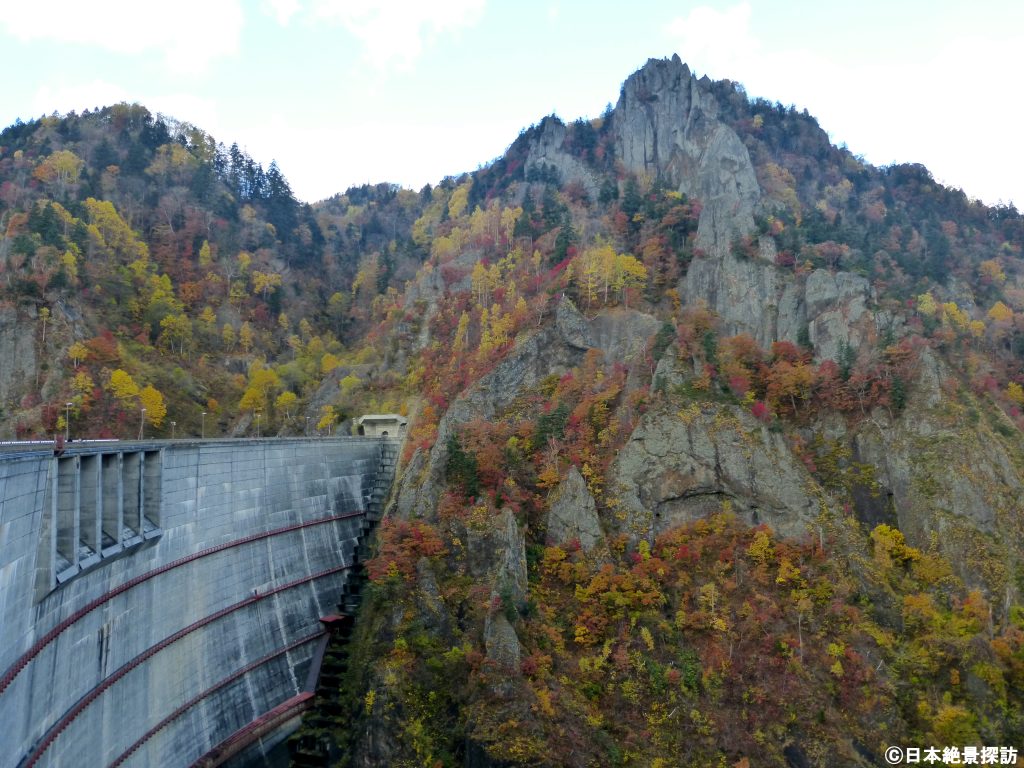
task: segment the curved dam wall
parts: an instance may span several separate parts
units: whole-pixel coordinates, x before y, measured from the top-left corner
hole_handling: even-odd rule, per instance
[[[74,444],[59,458],[45,452],[0,453],[0,724],[0,768],[27,766],[188,766],[251,722],[302,696],[310,663],[323,632],[318,618],[334,612],[355,550],[393,477],[396,442],[374,438]]]

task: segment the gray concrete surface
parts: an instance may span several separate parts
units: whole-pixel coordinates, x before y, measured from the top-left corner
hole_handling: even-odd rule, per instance
[[[179,441],[172,443],[73,445],[59,459],[45,450],[0,450],[0,676],[7,672],[49,631],[91,602],[131,580],[184,557],[255,534],[367,508],[379,493],[382,448],[393,457],[394,445],[373,437],[334,439]],[[21,766],[54,727],[122,667],[187,626],[255,596],[249,603],[167,645],[103,690],[49,744],[35,765],[56,767],[109,765],[142,735],[182,705],[253,662],[318,631],[318,617],[333,612],[346,572],[331,573],[267,597],[260,597],[281,586],[349,563],[362,529],[361,516],[286,531],[195,559],[151,578],[102,603],[41,648],[0,695],[0,768]],[[176,767],[186,765],[257,716],[300,691],[315,643],[307,643],[254,668],[198,703],[147,741],[124,765]],[[394,472],[390,455],[383,472]]]

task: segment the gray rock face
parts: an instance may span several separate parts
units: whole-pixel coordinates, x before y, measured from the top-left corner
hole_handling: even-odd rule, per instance
[[[685,377],[681,371],[678,356],[678,347],[674,341],[666,350],[664,354],[657,364],[652,378],[651,391],[668,391],[685,382]]]
[[[718,258],[699,258],[694,260],[680,284],[680,293],[688,304],[703,301],[720,316],[723,328],[727,334],[749,333],[763,348],[778,340],[797,342],[802,327],[806,325],[817,359],[838,359],[840,344],[847,343],[856,348],[885,322],[870,311],[871,289],[867,279],[845,272],[834,273],[821,269],[812,272],[803,284],[765,259],[740,258],[729,252]],[[765,254],[773,248],[763,242],[760,253]]]
[[[507,405],[523,390],[533,386],[551,373],[563,373],[578,364],[592,344],[587,323],[569,299],[563,298],[556,309],[556,323],[523,340],[493,371],[483,377],[451,405],[439,424],[437,439],[428,456],[420,460],[415,473],[411,466],[404,474],[399,487],[397,508],[400,516],[407,517],[413,514],[426,514],[434,509],[443,483],[443,470],[447,457],[446,441],[451,430],[476,418],[488,418]]]
[[[687,195],[698,198],[704,206],[698,225],[697,245],[717,257],[726,252],[732,239],[753,230],[753,210],[761,194],[747,149],[734,131],[717,119],[718,107],[713,96],[675,55],[671,60],[651,60],[625,82],[615,110],[613,127],[618,157],[629,170],[665,180]]]
[[[493,594],[499,596],[504,592],[517,604],[525,600],[527,589],[527,579],[525,553],[525,535],[519,528],[512,511],[505,509],[488,522],[485,527],[468,527],[457,534],[466,541],[466,562],[470,575],[479,582],[491,582]]]
[[[766,348],[775,340],[785,339],[795,342],[802,320],[802,303],[799,288],[793,279],[786,280],[779,269],[765,261],[740,258],[728,251],[718,256],[694,259],[679,286],[680,294],[687,304],[695,304],[702,301],[720,317],[724,330],[730,335],[747,332]],[[787,311],[779,311],[783,305]]]
[[[645,352],[648,339],[657,333],[661,326],[661,322],[651,315],[633,309],[621,307],[612,307],[601,312],[588,322],[590,338],[593,346],[604,351],[606,362],[629,362],[636,359]]]
[[[492,594],[502,598],[511,600],[518,607],[526,601],[528,591],[528,582],[524,532],[519,529],[514,514],[506,508],[495,518],[494,525],[497,556],[492,562],[498,566]]]
[[[634,543],[643,539],[650,541],[662,531],[720,510],[726,500],[740,517],[752,524],[765,523],[786,536],[803,532],[819,510],[817,499],[807,491],[815,484],[805,468],[797,462],[781,435],[772,433],[740,408],[706,403],[692,405],[678,415],[665,407],[655,409],[645,415],[612,466],[610,486],[619,499],[625,518],[608,522],[626,532]]]
[[[1020,501],[1024,484],[1024,470],[1013,461],[999,439],[985,431],[985,424],[972,422],[961,406],[951,403],[941,388],[941,382],[953,376],[952,371],[928,349],[921,354],[918,380],[909,396],[907,409],[892,423],[883,413],[865,424],[855,437],[855,445],[862,460],[876,466],[879,482],[892,492],[900,529],[915,546],[928,548],[932,534],[938,534],[940,547],[953,547],[953,529],[963,526],[988,533],[1017,529],[1024,508]],[[963,561],[962,554],[948,549],[953,562]]]
[[[831,273],[820,268],[807,277],[804,300],[810,339],[819,358],[838,360],[840,347],[844,342],[855,348],[865,341],[866,329],[862,319],[867,319],[867,326],[873,326],[870,316],[865,318],[871,291],[868,279],[845,272]]]
[[[489,615],[485,621],[484,634],[484,641],[487,658],[495,662],[507,671],[514,674],[518,674],[520,669],[521,646],[514,628],[503,613],[499,611]]]
[[[542,121],[538,138],[529,148],[525,164],[525,170],[527,174],[546,165],[555,168],[563,185],[576,181],[581,184],[592,201],[597,199],[599,190],[598,178],[578,159],[564,150],[563,146],[567,133],[565,125],[556,119],[548,117]]]
[[[37,364],[35,345],[35,311],[31,309],[31,317],[20,318],[18,310],[10,306],[0,305],[0,404],[6,403],[10,399],[21,395],[28,391],[28,385],[34,378]]]
[[[416,564],[417,576],[417,585],[419,593],[418,608],[426,626],[446,636],[450,634],[450,622],[448,613],[435,575],[428,559],[424,557],[419,559]]]
[[[590,551],[605,541],[597,513],[595,501],[578,469],[572,465],[566,477],[554,492],[547,523],[546,544],[551,545],[578,539],[583,550]]]
[[[568,346],[581,350],[586,350],[593,347],[594,343],[590,333],[590,329],[585,319],[575,306],[572,301],[563,295],[556,308],[555,326],[561,338]]]

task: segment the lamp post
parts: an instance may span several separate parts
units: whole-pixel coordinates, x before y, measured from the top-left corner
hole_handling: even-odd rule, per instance
[[[310,417],[306,415],[305,420],[305,435],[309,437],[309,427]]]
[[[257,411],[255,414],[256,422],[256,435],[257,439],[260,438],[260,421],[261,413]]]
[[[147,409],[143,407],[140,411],[140,423],[139,440],[144,440],[144,430],[145,416]]]
[[[176,421],[171,420],[171,424],[172,432],[171,437],[172,441],[175,437],[175,433]]]
[[[203,411],[201,417],[202,415],[201,422],[201,438],[205,440],[205,417],[207,414],[207,412]]]
[[[66,442],[69,441],[70,433],[69,429],[70,419],[70,408],[73,404],[70,402],[66,402],[66,417],[65,421],[66,431],[65,439],[66,437]]]

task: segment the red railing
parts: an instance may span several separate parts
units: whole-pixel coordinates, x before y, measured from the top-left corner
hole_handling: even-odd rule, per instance
[[[106,678],[75,704],[57,723],[52,726],[26,759],[22,761],[21,768],[32,768],[56,739],[79,715],[101,695],[127,674],[168,646],[220,618],[279,593],[326,576],[347,570],[352,567],[346,565],[323,570],[305,577],[289,582],[226,607],[179,630],[137,656]]]
[[[286,720],[309,707],[314,696],[312,692],[305,691],[287,700],[240,729],[191,764],[191,768],[215,768],[239,752],[261,735],[273,729]]]
[[[192,554],[172,561],[158,568],[135,577],[116,588],[93,600],[64,619],[40,638],[23,654],[13,664],[0,679],[0,695],[2,695],[21,671],[48,645],[71,626],[82,618],[114,598],[155,577],[181,566],[225,550],[263,539],[300,529],[365,515],[365,511],[358,511],[316,519],[255,534],[236,540],[204,549]]]
[[[109,768],[118,768],[150,739],[198,703],[258,667],[301,646],[322,638],[325,633],[320,631],[291,643],[248,664],[181,705],[143,735],[115,760],[111,763]]]

